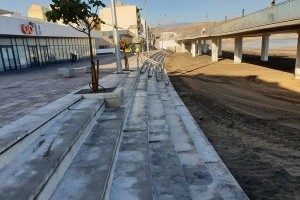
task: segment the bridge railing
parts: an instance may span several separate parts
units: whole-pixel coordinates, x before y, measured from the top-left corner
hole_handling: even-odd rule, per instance
[[[224,34],[243,30],[257,27],[281,22],[288,21],[300,18],[300,0],[288,0],[274,6],[269,7],[244,16],[236,19],[231,20],[231,21],[218,26],[212,27],[205,33],[194,33],[187,36],[184,38],[193,38],[203,36],[212,36]],[[183,37],[179,39],[184,39]]]
[[[287,21],[300,18],[300,0],[289,0],[276,5],[277,6],[271,6],[267,8],[245,16],[216,27],[212,27],[210,33],[212,35],[218,35],[237,31],[246,29],[253,28],[260,26],[276,23]]]

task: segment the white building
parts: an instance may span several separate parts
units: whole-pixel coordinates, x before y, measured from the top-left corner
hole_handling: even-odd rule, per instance
[[[44,65],[70,60],[71,52],[77,55],[79,59],[88,58],[89,56],[89,45],[87,35],[76,30],[68,26],[60,25],[36,19],[11,15],[10,17],[0,15],[0,72]],[[92,41],[94,53],[96,53],[95,43],[99,36],[96,31],[92,35],[93,37]]]
[[[162,32],[159,40],[159,47],[160,49],[164,49],[168,50],[167,49],[177,52],[177,49],[181,49],[181,46],[176,42],[177,34],[173,32]]]

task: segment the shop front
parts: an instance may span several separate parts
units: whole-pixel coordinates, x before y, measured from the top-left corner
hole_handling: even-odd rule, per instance
[[[45,22],[34,22],[22,19],[17,19],[10,17],[4,17],[0,16],[0,23],[2,28],[2,24],[9,23],[10,20],[20,29],[18,31],[10,30],[5,30],[0,27],[0,72],[4,72],[7,71],[33,67],[38,67],[54,63],[67,62],[71,60],[71,54],[75,54],[78,59],[84,59],[89,57],[89,47],[88,38],[83,34],[76,31],[69,27]],[[92,40],[94,54],[96,53],[95,44],[95,37]]]

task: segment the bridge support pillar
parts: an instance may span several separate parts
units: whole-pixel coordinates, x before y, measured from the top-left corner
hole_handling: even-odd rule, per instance
[[[192,57],[196,57],[196,41],[192,41],[191,44],[191,49]]]
[[[261,55],[261,60],[264,61],[268,61],[269,45],[269,36],[271,35],[264,35],[262,36],[262,40]]]
[[[186,47],[184,42],[182,42],[181,45],[181,52],[184,53],[186,52]]]
[[[207,47],[207,43],[205,39],[203,42],[203,52],[206,53],[207,53],[207,49],[208,51]]]
[[[242,52],[243,42],[243,38],[241,37],[237,37],[236,39],[235,37],[234,53],[234,63],[237,64],[241,63],[242,61]]]
[[[218,56],[222,56],[222,38],[219,38],[218,43]]]
[[[295,79],[300,79],[300,31],[298,32],[298,36],[297,51],[296,59],[295,72]]]
[[[218,48],[218,40],[217,38],[213,38],[212,41],[212,49],[211,53],[212,61],[214,62],[218,62],[218,51],[219,53]]]
[[[202,55],[202,40],[197,40],[198,44],[197,43],[198,49],[198,56]]]

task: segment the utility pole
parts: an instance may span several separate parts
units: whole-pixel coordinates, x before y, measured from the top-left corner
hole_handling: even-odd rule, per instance
[[[112,16],[113,28],[115,51],[117,63],[117,73],[121,73],[123,72],[122,67],[120,52],[119,40],[119,36],[118,32],[116,12],[115,4],[115,0],[111,0],[111,8]]]
[[[149,56],[149,31],[147,27],[148,27],[147,11],[147,0],[145,0],[145,9],[146,21],[145,25],[146,33],[146,37],[147,51],[147,56]]]

